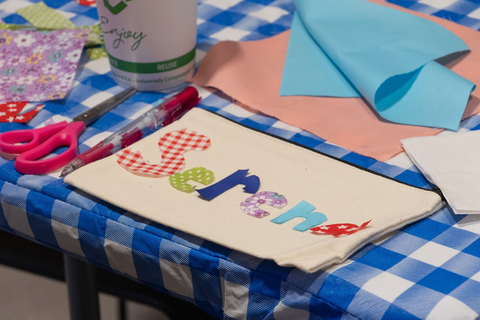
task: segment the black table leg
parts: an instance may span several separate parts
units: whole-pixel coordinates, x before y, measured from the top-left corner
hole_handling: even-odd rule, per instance
[[[119,320],[127,320],[127,311],[126,300],[122,298],[120,298],[119,301]]]
[[[95,268],[94,266],[80,260],[64,255],[64,264],[66,281],[68,289],[68,294],[71,320],[100,320],[99,302]]]

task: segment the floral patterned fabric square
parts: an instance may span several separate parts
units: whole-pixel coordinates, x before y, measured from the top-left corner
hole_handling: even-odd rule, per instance
[[[89,30],[77,30],[29,31],[22,31],[0,30],[0,102],[41,101],[63,99],[71,87]]]

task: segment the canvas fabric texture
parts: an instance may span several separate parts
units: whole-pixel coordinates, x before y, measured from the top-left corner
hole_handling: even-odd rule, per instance
[[[356,250],[365,244],[393,230],[429,215],[439,209],[444,204],[437,193],[403,184],[307,149],[244,127],[204,110],[194,108],[180,120],[134,144],[132,148],[140,151],[150,163],[160,163],[161,155],[157,145],[161,137],[170,132],[186,128],[211,138],[212,145],[205,151],[185,153],[187,170],[198,166],[214,171],[216,183],[239,169],[249,169],[249,174],[258,176],[261,182],[259,191],[274,191],[286,197],[289,205],[281,209],[264,207],[271,215],[260,219],[241,213],[240,203],[251,195],[243,191],[240,184],[210,201],[203,200],[198,193],[184,193],[171,186],[167,178],[148,178],[130,173],[118,165],[114,157],[109,157],[79,169],[66,177],[65,182],[108,202],[144,217],[188,233],[259,258],[271,259],[281,266],[293,266],[307,272],[313,272],[346,259]],[[349,236],[335,237],[291,230],[304,220],[296,218],[281,225],[269,221],[299,204],[303,200],[316,207],[315,211],[325,214],[329,220],[323,224],[348,223],[360,224],[372,219],[369,227]]]

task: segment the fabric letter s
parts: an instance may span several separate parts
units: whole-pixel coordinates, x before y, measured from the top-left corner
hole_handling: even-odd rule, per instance
[[[143,158],[139,151],[131,149],[125,149],[115,155],[118,164],[127,170],[133,173],[148,176],[167,176],[181,171],[185,166],[185,162],[184,153],[188,151],[202,151],[208,148],[212,144],[209,138],[194,131],[190,131],[185,128],[165,134],[158,143],[161,154],[162,160],[161,164],[148,164]]]
[[[259,188],[260,184],[260,180],[258,176],[254,175],[246,177],[249,169],[239,170],[229,176],[209,187],[197,190],[200,195],[207,200],[212,200],[221,194],[234,187],[239,184],[245,185],[244,191],[252,194],[257,192]]]
[[[302,201],[293,208],[276,218],[269,221],[279,224],[282,224],[288,221],[299,217],[307,219],[294,227],[293,230],[304,232],[328,220],[324,214],[317,212],[311,212],[317,208],[305,201]]]

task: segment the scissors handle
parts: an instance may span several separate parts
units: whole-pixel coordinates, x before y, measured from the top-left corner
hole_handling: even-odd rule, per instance
[[[77,148],[77,138],[85,128],[85,124],[82,122],[74,122],[69,124],[63,129],[52,136],[49,139],[30,150],[20,154],[16,160],[14,166],[17,171],[23,174],[44,174],[55,170],[67,164],[76,156]],[[68,149],[56,156],[47,159],[37,160],[51,153],[56,149],[64,146],[68,146]]]
[[[69,124],[65,121],[59,123],[41,128],[35,129],[17,130],[5,132],[0,135],[0,150],[5,153],[12,154],[19,154],[27,151],[39,145],[46,140],[51,136],[65,128]]]

